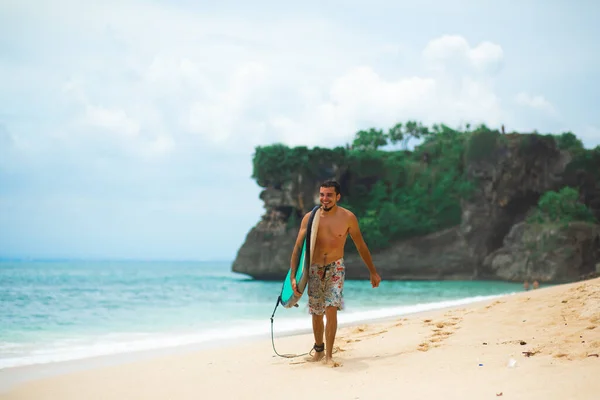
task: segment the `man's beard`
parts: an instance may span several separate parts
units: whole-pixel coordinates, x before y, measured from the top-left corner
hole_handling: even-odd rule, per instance
[[[323,210],[326,212],[330,211],[334,206],[335,208],[335,205],[331,205],[328,209],[325,205],[322,205]]]

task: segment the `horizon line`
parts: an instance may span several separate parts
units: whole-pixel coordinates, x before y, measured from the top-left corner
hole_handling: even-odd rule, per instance
[[[129,262],[210,262],[227,263],[225,262],[233,263],[234,259],[207,259],[179,258],[148,258],[126,257],[72,257],[74,256],[66,257],[47,257],[39,256],[41,257],[19,256],[0,256],[0,262],[13,261],[49,262],[50,261],[81,261],[104,262],[108,261]]]

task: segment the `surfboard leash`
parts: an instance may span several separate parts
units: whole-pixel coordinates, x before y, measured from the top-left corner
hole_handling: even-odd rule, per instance
[[[310,351],[302,354],[280,354],[276,351],[274,343],[273,322],[276,311],[281,299],[281,295],[279,295],[274,309],[272,315],[270,319],[271,323],[271,332],[272,346],[274,351],[277,356],[285,358],[294,358],[306,355],[311,355],[314,349],[314,347],[312,347]],[[334,346],[332,354],[336,354],[339,349],[339,346]]]
[[[275,313],[279,304],[280,304],[281,299],[281,295],[279,295],[274,309],[271,318],[270,317],[271,323],[271,330],[272,346],[275,353],[277,355],[284,358],[294,358],[310,354],[310,352],[305,353],[301,354],[280,354],[276,351],[274,343],[273,322]]]

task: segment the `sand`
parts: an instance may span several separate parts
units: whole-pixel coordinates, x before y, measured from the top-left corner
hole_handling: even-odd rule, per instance
[[[338,331],[334,357],[340,366],[332,368],[320,363],[307,363],[304,356],[285,358],[275,356],[270,339],[231,345],[225,348],[200,350],[78,371],[17,384],[1,395],[0,399],[58,399],[62,400],[127,399],[367,399],[600,399],[600,279],[586,281],[534,290],[462,307],[390,319],[380,322],[342,327]],[[274,339],[279,354],[308,352],[313,344],[312,333]]]

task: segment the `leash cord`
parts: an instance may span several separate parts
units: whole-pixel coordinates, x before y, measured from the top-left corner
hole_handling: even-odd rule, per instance
[[[301,354],[279,354],[275,348],[274,342],[273,323],[275,313],[278,306],[280,304],[281,296],[279,296],[277,300],[276,304],[271,317],[270,319],[271,323],[271,332],[272,346],[274,351],[277,356],[285,358],[294,358],[306,355],[311,355],[314,349],[314,347],[308,352]],[[339,347],[335,346],[332,353],[335,354],[339,349]]]
[[[301,354],[280,354],[276,351],[274,343],[273,325],[273,321],[276,310],[279,304],[280,304],[281,296],[279,296],[276,303],[273,313],[270,319],[271,321],[271,332],[272,346],[275,353],[277,355],[280,357],[287,358],[293,358],[308,355],[313,351]]]

